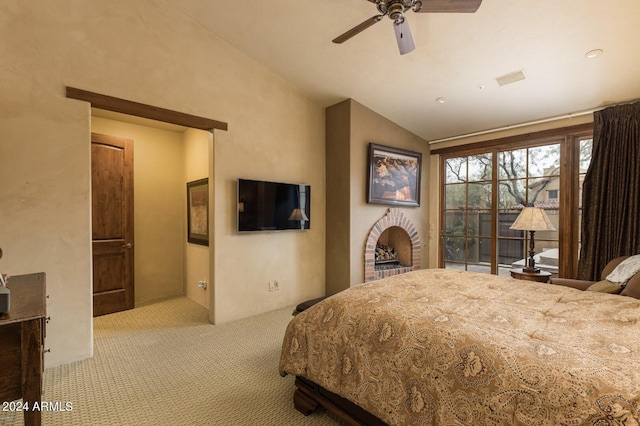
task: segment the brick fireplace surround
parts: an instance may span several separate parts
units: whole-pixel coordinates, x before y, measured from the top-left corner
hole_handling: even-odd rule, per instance
[[[365,282],[373,281],[383,278],[419,269],[421,256],[421,245],[418,233],[411,221],[397,208],[390,208],[384,217],[379,220],[372,228],[366,242],[364,260],[364,270]],[[402,230],[407,234],[405,239],[407,247],[395,247],[400,250],[410,250],[410,265],[398,267],[393,269],[380,270],[376,270],[375,265],[375,252],[376,246],[380,237],[386,231],[394,227]]]

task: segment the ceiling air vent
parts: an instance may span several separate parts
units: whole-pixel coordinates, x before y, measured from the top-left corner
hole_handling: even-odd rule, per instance
[[[518,70],[520,71],[513,72],[496,78],[496,80],[500,86],[504,86],[510,84],[526,79],[526,76],[523,70]]]

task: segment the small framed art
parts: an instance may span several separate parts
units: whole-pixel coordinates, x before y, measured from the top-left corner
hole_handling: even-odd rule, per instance
[[[187,183],[187,210],[188,242],[208,246],[209,244],[209,234],[208,219],[209,215],[208,182],[208,178],[198,180]]]

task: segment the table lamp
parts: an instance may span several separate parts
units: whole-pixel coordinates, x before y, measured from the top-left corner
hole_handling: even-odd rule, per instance
[[[510,228],[514,230],[520,230],[529,231],[530,235],[529,253],[529,257],[527,261],[527,265],[523,268],[523,272],[536,273],[540,272],[540,269],[535,267],[534,250],[534,235],[535,231],[552,231],[556,230],[543,208],[531,207],[525,207],[521,212]]]

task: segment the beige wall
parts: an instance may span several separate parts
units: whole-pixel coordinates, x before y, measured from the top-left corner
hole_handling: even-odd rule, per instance
[[[326,176],[327,194],[326,213],[327,219],[326,242],[326,294],[334,294],[351,286],[351,227],[352,223],[351,214],[351,187],[348,183],[352,175],[351,158],[351,101],[347,100],[326,109]]]
[[[46,346],[52,350],[45,357],[47,367],[92,356],[90,209],[90,149],[91,113],[88,103],[65,98],[65,85],[228,122],[229,132],[215,131],[212,193],[215,217],[210,258],[215,296],[211,315],[214,322],[223,322],[290,305],[324,293],[325,188],[324,109],[310,101],[293,87],[188,18],[168,9],[170,5],[115,0],[108,2],[83,2],[60,0],[54,4],[32,0],[7,0],[2,3],[0,45],[2,56],[0,151],[0,201],[4,207],[0,216],[0,246],[5,250],[0,266],[5,273],[16,274],[40,271],[47,272],[48,314],[52,317],[47,329]],[[239,177],[262,178],[312,184],[313,229],[309,231],[239,235],[235,231],[235,180]],[[280,279],[281,291],[268,293],[268,280]]]
[[[215,288],[208,286],[210,279],[209,259],[210,255],[209,246],[194,244],[187,242],[185,231],[184,246],[185,272],[184,279],[184,289],[185,295],[204,307],[209,308],[209,296]],[[186,182],[210,177],[210,165],[213,161],[212,152],[212,135],[196,129],[187,129],[183,136],[185,157],[184,168],[185,173],[184,186],[186,191]],[[204,281],[208,284],[206,290],[198,287],[198,281]],[[185,209],[185,219],[187,213]],[[186,202],[184,208],[186,209]]]
[[[429,236],[428,245],[429,249],[428,264],[429,269],[438,267],[439,251],[439,240],[440,218],[439,210],[440,208],[440,182],[439,155],[430,155],[428,160],[430,164],[429,185],[430,200],[429,211]]]
[[[402,207],[402,211],[412,222],[418,230],[422,246],[422,267],[426,266],[428,259],[428,224],[430,196],[428,187],[429,169],[429,147],[426,141],[411,133],[353,100],[348,100],[327,109],[327,178],[328,208],[333,205],[342,212],[345,208],[344,203],[349,202],[348,222],[340,219],[344,214],[336,215],[336,222],[328,221],[327,228],[327,293],[332,294],[353,285],[364,282],[364,246],[372,226],[383,217],[391,206],[367,204],[368,156],[369,143],[373,143],[420,152],[423,156],[421,180],[421,202],[418,208]],[[330,178],[331,173],[336,173],[336,177]],[[348,248],[348,255],[342,252]]]
[[[325,200],[325,181],[324,117],[322,109],[300,97],[292,96],[283,91],[269,94],[270,103],[288,107],[279,111],[265,105],[255,117],[247,117],[227,133],[216,133],[214,146],[215,170],[215,231],[216,238],[214,267],[216,283],[215,305],[216,321],[223,322],[297,303],[324,294]],[[237,178],[259,179],[311,185],[311,229],[307,231],[259,232],[238,234],[236,230]],[[280,282],[280,291],[268,292],[268,282],[276,279]]]

